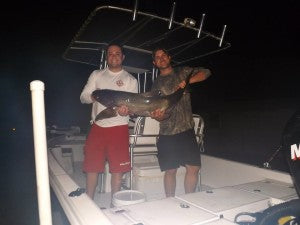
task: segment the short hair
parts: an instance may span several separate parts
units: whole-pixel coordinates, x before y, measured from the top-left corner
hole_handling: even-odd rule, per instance
[[[157,51],[161,50],[162,51],[169,56],[171,55],[169,53],[165,48],[161,47],[156,47],[152,52],[152,59],[154,60],[155,59],[155,55]]]
[[[118,43],[112,42],[113,43],[108,43],[107,47],[106,48],[106,52],[108,52],[108,50],[111,46],[115,46],[119,47],[123,55],[124,55],[124,49],[122,45]]]

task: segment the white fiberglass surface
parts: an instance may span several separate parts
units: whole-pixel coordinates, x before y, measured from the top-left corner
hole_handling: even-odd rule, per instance
[[[114,209],[105,210],[104,212],[113,222],[118,221],[118,218],[123,218],[125,217],[133,223],[141,223],[147,225],[157,225],[166,224],[179,225],[202,224],[207,223],[212,221],[216,221],[220,218],[214,214],[194,206],[183,201],[175,198],[165,198],[165,199],[147,202],[125,206]],[[122,213],[116,213],[116,211],[120,212]]]

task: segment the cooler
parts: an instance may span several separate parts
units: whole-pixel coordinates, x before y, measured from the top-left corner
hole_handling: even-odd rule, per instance
[[[133,172],[133,189],[141,191],[145,193],[147,198],[147,201],[157,199],[161,199],[165,197],[163,180],[164,172],[161,172],[157,161],[153,161],[149,162],[138,162],[134,163]],[[185,168],[180,166],[177,171],[176,184],[177,182],[176,191],[176,195],[184,194],[184,184]]]

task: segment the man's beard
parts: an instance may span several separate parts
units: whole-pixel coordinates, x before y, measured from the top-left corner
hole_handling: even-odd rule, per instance
[[[168,68],[172,65],[169,63],[164,63],[166,64],[161,66],[158,68],[163,70]]]

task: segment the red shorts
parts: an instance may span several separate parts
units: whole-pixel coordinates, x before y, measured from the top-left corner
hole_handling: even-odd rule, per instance
[[[86,172],[97,172],[99,173],[104,171],[105,161],[108,160],[109,166],[109,171],[112,173],[117,173],[126,172],[130,171],[131,167],[130,163],[129,146],[129,138],[128,125],[117,126],[111,127],[101,127],[93,123],[85,144],[84,153],[84,157],[83,170]]]

